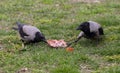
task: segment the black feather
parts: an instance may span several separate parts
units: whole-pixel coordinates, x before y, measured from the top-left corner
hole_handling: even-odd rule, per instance
[[[99,30],[99,34],[102,35],[104,35],[103,28],[102,27],[97,30]]]
[[[34,40],[34,42],[46,41],[45,37],[42,33],[38,32],[36,32]]]

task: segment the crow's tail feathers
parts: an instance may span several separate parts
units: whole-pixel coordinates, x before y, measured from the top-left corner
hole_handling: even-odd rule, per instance
[[[18,27],[19,28],[23,27],[23,24],[19,23],[21,22],[16,22],[16,23]]]

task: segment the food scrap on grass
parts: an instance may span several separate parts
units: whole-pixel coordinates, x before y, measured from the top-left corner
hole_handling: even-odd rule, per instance
[[[63,48],[67,47],[67,43],[62,39],[60,40],[47,40],[48,45],[55,48],[62,47]]]

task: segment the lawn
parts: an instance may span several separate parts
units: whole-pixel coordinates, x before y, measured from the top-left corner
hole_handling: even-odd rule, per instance
[[[100,2],[96,2],[88,1],[84,2],[81,0],[0,0],[0,73],[120,73],[120,0],[100,0]],[[89,20],[96,21],[102,25],[104,29],[105,35],[103,39],[100,43],[96,44],[96,42],[83,38],[75,45],[73,45],[74,51],[72,52],[68,52],[63,48],[53,48],[49,47],[46,43],[42,42],[34,44],[24,45],[22,43],[16,31],[12,30],[11,28],[17,24],[14,24],[18,21],[22,23],[29,24],[35,26],[39,28],[41,32],[43,32],[47,39],[63,39],[68,42],[70,42],[76,38],[80,31],[75,30],[78,25],[84,21],[88,21]]]

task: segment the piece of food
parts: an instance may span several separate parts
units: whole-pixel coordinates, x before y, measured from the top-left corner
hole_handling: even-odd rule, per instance
[[[63,40],[47,40],[47,43],[52,47],[67,47],[67,45],[65,41]]]
[[[75,49],[73,48],[70,47],[66,48],[66,51],[71,52]]]

